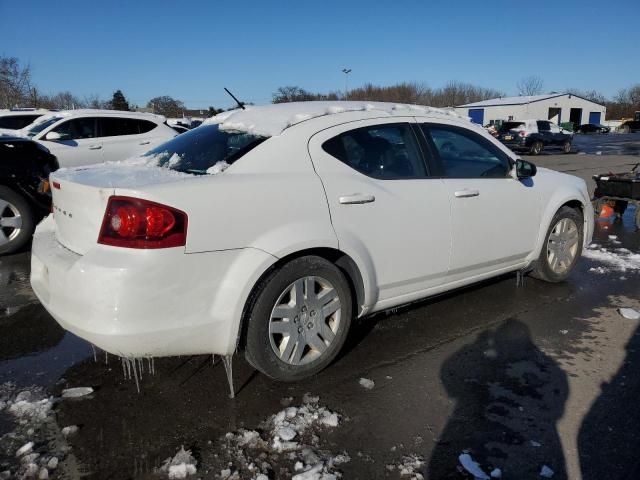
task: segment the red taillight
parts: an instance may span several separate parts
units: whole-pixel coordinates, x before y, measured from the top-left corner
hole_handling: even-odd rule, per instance
[[[129,248],[147,249],[166,248],[186,245],[187,216],[184,212],[167,206],[146,200],[121,196],[113,196],[109,198],[98,241],[101,244]]]
[[[521,137],[525,137],[527,136],[527,132],[525,131],[520,131],[518,135]]]

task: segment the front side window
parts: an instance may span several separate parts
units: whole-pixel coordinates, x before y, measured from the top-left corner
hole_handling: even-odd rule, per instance
[[[75,140],[81,139],[96,138],[96,118],[86,117],[88,118],[80,118],[72,119],[62,123],[53,130],[53,131],[62,135],[64,139]]]
[[[424,178],[427,174],[420,150],[414,133],[409,124],[387,124],[360,128],[343,133],[323,143],[322,147],[324,151],[361,173],[377,179],[391,179]]]
[[[196,174],[217,173],[243,156],[267,138],[243,132],[221,131],[218,125],[205,125],[180,135],[165,143],[149,151],[145,156],[149,158],[151,163],[177,171]]]
[[[509,161],[494,147],[486,140],[474,133],[461,128],[430,125],[422,127],[426,136],[431,138],[439,156],[444,176],[450,178],[502,178],[506,177],[510,169]]]

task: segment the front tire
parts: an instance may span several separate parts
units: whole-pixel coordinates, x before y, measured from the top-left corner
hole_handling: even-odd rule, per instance
[[[562,149],[563,153],[567,154],[571,152],[571,149],[572,145],[570,141],[565,141],[563,144]]]
[[[8,187],[0,186],[0,255],[12,253],[16,252],[23,248],[30,240],[33,234],[35,227],[35,220],[33,210],[27,201],[20,195]]]
[[[531,276],[541,280],[554,283],[564,281],[570,274],[582,252],[584,220],[581,213],[570,207],[565,206],[560,208],[553,218],[547,232],[541,252]]]
[[[341,270],[326,259],[315,256],[307,256],[293,260],[270,274],[257,286],[254,300],[250,306],[246,337],[245,356],[248,362],[261,372],[274,379],[282,381],[296,381],[318,373],[331,363],[344,345],[350,327],[352,314],[352,297],[348,282]]]

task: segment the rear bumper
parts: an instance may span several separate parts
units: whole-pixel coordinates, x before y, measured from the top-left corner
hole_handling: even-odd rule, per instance
[[[215,353],[232,354],[236,347],[241,317],[244,304],[255,279],[275,258],[264,252],[251,248],[185,255],[183,248],[156,250],[137,250],[97,245],[82,256],[63,247],[55,238],[55,225],[50,216],[38,226],[33,240],[31,282],[34,291],[43,305],[62,327],[112,354],[128,357],[163,356]]]

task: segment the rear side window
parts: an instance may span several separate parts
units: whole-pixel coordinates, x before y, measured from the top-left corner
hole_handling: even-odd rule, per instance
[[[546,121],[537,121],[537,127],[539,132],[550,131],[551,129],[550,123]]]
[[[142,120],[131,118],[101,118],[98,120],[99,126],[99,136],[102,137],[121,136],[128,135],[136,135],[147,132],[156,127],[155,123],[146,120]]]
[[[505,178],[510,170],[510,164],[507,158],[487,140],[476,134],[465,129],[452,127],[432,125],[423,125],[423,130],[426,136],[430,137],[438,153],[444,177],[449,178]]]
[[[54,131],[62,135],[67,139],[81,139],[96,138],[96,118],[90,117],[83,118],[71,119],[62,123],[53,130]]]
[[[426,170],[419,146],[414,133],[409,124],[387,124],[360,128],[345,132],[323,143],[322,147],[325,152],[363,174],[378,179],[394,179],[423,178],[427,176]]]
[[[21,129],[28,125],[42,115],[16,115],[14,116],[6,116],[0,117],[0,128],[13,129]]]

